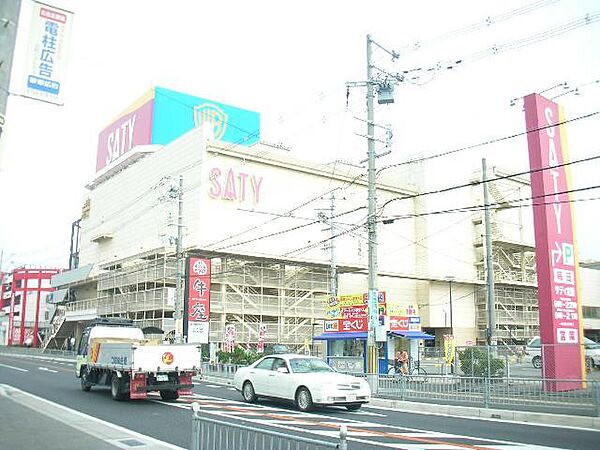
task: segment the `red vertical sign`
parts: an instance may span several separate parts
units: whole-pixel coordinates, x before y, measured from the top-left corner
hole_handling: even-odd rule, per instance
[[[190,257],[188,260],[187,300],[188,342],[199,343],[208,343],[209,333],[210,303],[210,285],[211,263],[209,259]]]
[[[582,359],[582,337],[577,285],[577,262],[573,231],[573,221],[570,200],[569,171],[563,164],[567,161],[563,154],[564,130],[559,126],[548,126],[560,123],[560,110],[557,104],[537,94],[530,94],[524,99],[529,152],[535,233],[540,333],[543,350],[542,355],[545,378],[561,380],[584,378]],[[582,384],[569,381],[546,383],[546,389],[557,391],[579,388]]]

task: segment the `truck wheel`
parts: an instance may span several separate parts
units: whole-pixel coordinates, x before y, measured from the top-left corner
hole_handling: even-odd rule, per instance
[[[127,393],[122,392],[122,385],[121,378],[119,378],[115,373],[112,377],[111,382],[111,395],[114,400],[119,401],[125,400],[128,396]]]
[[[176,400],[180,397],[178,391],[174,390],[161,390],[160,393],[161,399],[165,401],[171,401]]]
[[[81,372],[80,380],[81,384],[81,389],[86,392],[90,391],[92,386],[90,382],[89,384],[88,377],[88,373],[87,368],[84,367]]]

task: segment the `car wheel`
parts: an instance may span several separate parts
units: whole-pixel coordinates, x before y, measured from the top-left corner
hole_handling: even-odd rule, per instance
[[[313,404],[312,397],[310,392],[307,388],[303,387],[297,391],[295,401],[296,399],[296,405],[300,411],[304,412],[309,411],[313,408]]]
[[[539,369],[542,367],[541,357],[539,356],[535,356],[532,360],[532,364],[534,368]]]
[[[362,404],[352,404],[350,405],[346,405],[346,409],[349,411],[357,411],[361,408]]]
[[[165,401],[171,401],[176,400],[179,398],[179,394],[177,390],[161,390],[160,393],[161,399]]]
[[[248,403],[252,403],[256,401],[257,397],[255,393],[254,387],[250,381],[246,381],[243,386],[242,390],[242,394],[244,401]]]
[[[115,375],[113,375],[111,381],[111,395],[114,400],[119,401],[125,400],[127,398],[127,394],[122,392],[122,379]]]
[[[88,392],[90,391],[92,386],[89,382],[88,373],[87,368],[83,367],[81,371],[80,381],[81,383],[81,387],[82,391]]]

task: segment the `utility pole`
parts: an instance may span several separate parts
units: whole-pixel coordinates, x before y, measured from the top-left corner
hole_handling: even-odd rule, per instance
[[[0,138],[1,138],[6,119],[6,111],[9,92],[10,80],[17,29],[21,0],[2,0],[0,3]]]
[[[375,328],[378,324],[377,283],[377,254],[376,187],[374,124],[374,108],[373,103],[374,91],[372,77],[372,41],[371,36],[367,34],[367,113],[368,175],[368,306],[369,316],[367,346],[367,374],[378,374],[377,366],[378,356],[375,338]]]
[[[330,199],[330,234],[331,238],[330,249],[330,276],[331,296],[333,297],[337,296],[338,292],[337,285],[337,267],[336,263],[335,242],[334,216],[335,214],[335,191],[332,191]]]
[[[487,294],[486,292],[488,315],[488,326],[487,341],[488,345],[496,345],[495,329],[496,325],[495,313],[494,282],[492,243],[491,226],[489,206],[489,197],[487,175],[487,170],[486,159],[482,158],[482,179],[484,198],[484,206],[485,238],[486,260],[487,282]]]
[[[181,174],[179,178],[178,201],[178,214],[176,252],[176,262],[177,266],[176,275],[176,284],[175,307],[174,315],[175,323],[175,343],[183,343],[183,324],[182,291],[183,272],[182,249],[183,210],[183,177]]]

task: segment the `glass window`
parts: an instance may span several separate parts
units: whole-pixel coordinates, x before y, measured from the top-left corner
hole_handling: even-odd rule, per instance
[[[274,361],[272,368],[273,371],[277,371],[280,368],[284,368],[289,371],[287,367],[287,364],[284,359],[280,358],[275,358]]]
[[[304,373],[327,372],[334,372],[334,370],[322,360],[315,358],[295,358],[290,360],[290,365],[293,373]]]
[[[272,370],[274,358],[265,358],[256,365],[255,368],[260,369],[268,370]]]

